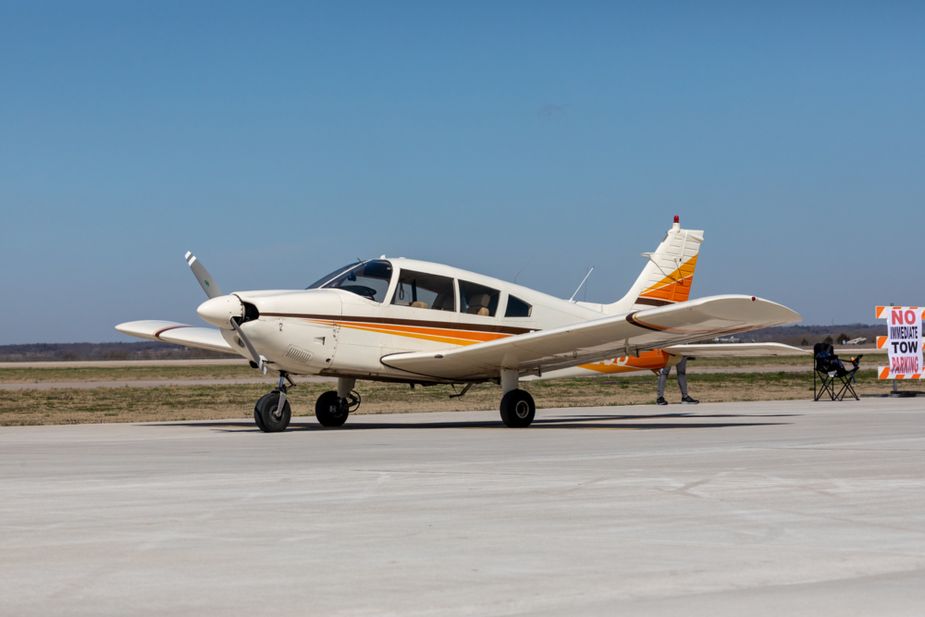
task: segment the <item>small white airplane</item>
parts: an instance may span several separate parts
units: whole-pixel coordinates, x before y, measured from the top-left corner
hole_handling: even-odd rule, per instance
[[[608,375],[643,370],[656,371],[687,356],[787,355],[804,351],[781,344],[693,344],[689,343],[799,321],[799,313],[779,304],[750,295],[721,295],[688,300],[703,231],[681,229],[678,217],[655,252],[642,254],[648,261],[631,289],[615,303],[599,304],[557,298],[529,288],[441,264],[385,256],[340,267],[304,289],[223,293],[201,263],[188,252],[186,260],[209,299],[196,308],[199,316],[218,329],[165,321],[137,321],[118,324],[116,330],[137,337],[240,355],[256,369],[278,375],[277,387],[255,403],[254,420],[263,432],[283,431],[292,417],[287,392],[298,374],[337,377],[337,388],[317,398],[314,412],[321,426],[341,426],[361,402],[354,389],[357,380],[461,385],[463,395],[473,383],[496,382],[501,386],[500,418],[507,427],[527,427],[535,417],[535,402],[528,392],[518,387],[521,380],[581,375]]]

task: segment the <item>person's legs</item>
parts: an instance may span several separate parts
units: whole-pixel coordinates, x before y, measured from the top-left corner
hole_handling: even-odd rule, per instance
[[[659,371],[657,391],[657,404],[667,404],[664,398],[664,393],[667,380],[670,370],[670,366],[665,366]]]
[[[683,357],[677,366],[678,380],[679,387],[682,395],[682,403],[695,404],[699,402],[699,401],[689,396],[688,391],[688,387],[686,375],[686,368],[687,358]]]
[[[683,357],[677,365],[677,379],[682,399],[688,397],[688,385],[686,375],[686,370],[687,358]]]

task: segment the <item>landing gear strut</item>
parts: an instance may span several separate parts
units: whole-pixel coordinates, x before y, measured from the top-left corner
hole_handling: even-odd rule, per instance
[[[288,375],[281,371],[278,383],[277,389],[261,397],[255,405],[254,414],[255,422],[262,432],[280,432],[287,428],[291,418],[291,407],[287,399],[287,387]]]
[[[532,396],[527,392],[518,388],[519,376],[516,370],[503,369],[501,373],[501,385],[504,392],[500,405],[500,413],[502,421],[507,427],[516,428],[521,428],[529,426],[535,417],[536,406]]]
[[[361,399],[358,393],[353,390],[356,380],[352,378],[338,378],[337,390],[327,391],[318,397],[315,407],[315,414],[318,421],[323,427],[340,427],[346,422],[349,413],[356,411],[361,403]]]

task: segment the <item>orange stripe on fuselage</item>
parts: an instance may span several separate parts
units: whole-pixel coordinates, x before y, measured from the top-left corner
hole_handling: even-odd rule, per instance
[[[311,320],[317,323],[339,326],[345,328],[433,341],[462,346],[495,340],[509,336],[509,334],[469,330],[387,324],[373,321],[367,322],[345,322],[334,320]]]
[[[507,337],[511,334],[454,329],[387,324],[373,321],[366,322],[311,319],[310,321],[323,325],[336,326],[357,330],[439,342],[460,346],[465,346]],[[662,350],[643,351],[639,356],[625,356],[599,362],[583,364],[580,368],[606,374],[651,370],[656,371],[667,365],[670,355]]]

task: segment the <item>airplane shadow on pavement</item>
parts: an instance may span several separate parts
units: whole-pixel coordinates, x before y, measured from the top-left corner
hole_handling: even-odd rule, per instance
[[[764,418],[796,417],[803,414],[751,414],[747,415],[727,414],[668,413],[651,415],[608,415],[574,416],[555,418],[536,418],[527,430],[548,429],[601,429],[624,430],[689,429],[772,426],[790,423],[777,421],[728,421],[696,422],[701,419]],[[377,415],[362,415],[348,421],[344,426],[336,428],[324,428],[309,417],[295,417],[286,432],[312,431],[323,432],[361,430],[443,429],[498,429],[503,427],[501,420],[444,421],[422,422],[392,422],[380,420]],[[146,426],[199,427],[231,432],[260,432],[252,420],[243,420],[172,422],[152,423]],[[690,420],[695,422],[670,422],[671,419]],[[647,422],[626,422],[638,420]]]

